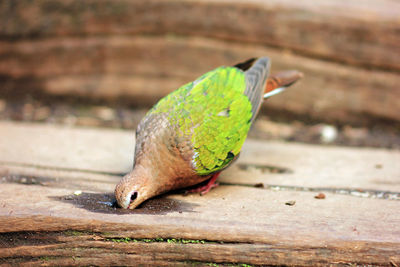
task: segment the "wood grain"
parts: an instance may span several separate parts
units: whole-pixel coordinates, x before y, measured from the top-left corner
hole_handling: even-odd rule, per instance
[[[120,0],[116,1],[103,0],[96,1],[22,1],[12,4],[12,1],[4,1],[0,6],[1,22],[0,35],[3,39],[7,38],[16,39],[33,37],[106,35],[115,34],[130,35],[149,34],[153,35],[172,34],[209,37],[216,39],[260,44],[288,49],[314,57],[342,62],[355,65],[400,71],[399,36],[398,32],[399,26],[400,5],[397,1],[383,0],[371,0],[367,2],[339,0],[333,1],[313,2],[309,0],[294,1],[262,1],[256,0],[248,1],[242,0],[232,1],[214,0],[202,1],[154,0],[145,2]]]
[[[299,56],[260,46],[247,46],[197,38],[177,38],[167,39],[160,37],[87,37],[84,42],[79,38],[48,39],[33,41],[22,41],[12,44],[0,43],[0,73],[4,73],[3,79],[4,87],[0,92],[0,96],[18,99],[30,94],[84,97],[91,99],[126,102],[143,105],[152,105],[159,99],[180,86],[196,78],[209,70],[221,65],[230,65],[255,56],[269,56],[272,61],[272,72],[291,69],[299,69],[306,77],[285,93],[274,97],[264,103],[264,112],[269,112],[272,116],[287,112],[299,117],[306,117],[324,121],[359,124],[368,123],[372,124],[378,119],[400,122],[400,108],[396,100],[400,98],[400,76],[394,73],[361,69]]]
[[[239,159],[236,164],[221,174],[221,180],[228,183],[251,184],[263,183],[273,185],[307,187],[345,188],[348,187],[362,190],[373,189],[385,191],[400,191],[400,164],[400,152],[395,150],[371,148],[349,148],[269,141],[246,140]],[[89,185],[92,180],[97,181],[93,184],[106,183],[112,179],[114,183],[122,175],[130,171],[133,163],[134,131],[85,128],[74,128],[59,126],[6,122],[1,122],[0,127],[0,148],[3,152],[0,156],[0,163],[17,173],[27,174],[31,172],[41,177],[48,177],[57,176],[62,186],[72,183],[80,182]],[[92,174],[91,179],[85,177],[84,171]],[[11,146],[9,140],[13,140]]]
[[[251,261],[255,265],[265,264],[265,259],[269,259],[269,265],[305,265],[322,266],[336,261],[340,263],[351,262],[360,257],[366,250],[365,248],[351,249],[352,254],[341,251],[333,252],[328,251],[338,249],[333,247],[327,247],[325,252],[319,253],[313,248],[305,246],[299,246],[297,251],[292,251],[292,260],[285,258],[288,248],[283,245],[276,245],[273,250],[269,244],[259,244],[237,243],[221,244],[209,242],[202,244],[189,244],[158,242],[145,242],[140,240],[136,241],[119,242],[111,241],[119,239],[105,236],[101,233],[89,234],[82,232],[72,232],[77,236],[71,236],[71,232],[28,233],[20,234],[20,238],[26,237],[50,240],[38,246],[33,251],[29,246],[21,247],[12,247],[0,253],[0,258],[10,257],[17,254],[27,258],[34,258],[21,262],[28,263],[40,263],[48,265],[79,265],[92,264],[104,266],[111,265],[157,264],[163,266],[172,266],[178,264],[190,265],[195,263],[204,264],[213,262],[222,263],[242,263]],[[363,262],[370,265],[372,260],[376,264],[386,264],[388,259],[394,262],[399,258],[388,256],[384,248],[377,248],[368,250],[369,256],[364,258]],[[41,256],[41,260],[36,259]]]
[[[341,148],[250,141],[245,144],[242,160],[235,165],[254,163],[290,169],[292,173],[279,177],[279,173],[260,174],[260,169],[239,169],[238,173],[226,171],[222,181],[227,182],[232,177],[238,185],[222,185],[204,196],[194,195],[184,196],[177,191],[148,201],[137,210],[125,212],[111,207],[113,188],[119,177],[116,173],[124,171],[130,160],[121,156],[132,149],[125,146],[127,142],[132,142],[129,132],[97,129],[66,129],[61,127],[0,122],[0,137],[0,175],[0,264],[59,266],[76,265],[128,265],[149,264],[165,266],[243,263],[255,265],[314,265],[319,266],[349,264],[393,265],[400,264],[398,252],[400,248],[400,200],[364,197],[349,194],[345,195],[327,191],[325,199],[315,199],[316,192],[288,187],[284,190],[244,186],[245,182],[250,183],[259,182],[268,183],[272,181],[282,187],[294,184],[315,187],[323,186],[333,188],[338,185],[348,188],[354,187],[399,190],[398,151],[375,149]],[[380,174],[367,166],[364,170],[360,165],[375,166],[377,159],[384,160],[383,169],[388,180],[387,187],[376,185],[374,178]],[[18,145],[24,136],[32,141]],[[106,145],[112,139],[115,152]],[[98,143],[88,142],[87,138],[103,141]],[[30,159],[24,154],[35,149]],[[279,166],[275,166],[276,158],[282,157]],[[292,207],[284,204],[289,201],[296,201]],[[89,158],[96,153],[96,164]],[[74,195],[75,190],[83,190],[82,194]],[[55,146],[61,139],[66,144]],[[303,157],[298,162],[295,157]],[[342,179],[347,174],[348,179]]]

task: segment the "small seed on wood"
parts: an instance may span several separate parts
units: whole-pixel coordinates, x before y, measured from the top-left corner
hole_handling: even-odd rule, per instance
[[[296,201],[292,201],[294,200],[285,202],[285,205],[291,206],[295,205]]]
[[[317,194],[319,195],[314,196],[314,198],[319,199],[325,199],[326,198],[325,194],[321,193]]]

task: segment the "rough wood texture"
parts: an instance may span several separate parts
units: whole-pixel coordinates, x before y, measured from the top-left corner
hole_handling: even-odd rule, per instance
[[[375,189],[385,191],[400,191],[400,165],[395,163],[400,161],[400,153],[395,150],[368,148],[351,149],[339,147],[276,142],[263,143],[255,140],[247,140],[237,164],[229,168],[221,174],[221,181],[244,184],[255,184],[265,182],[271,185],[317,187]],[[19,168],[41,168],[43,173],[38,176],[48,176],[44,171],[58,171],[62,177],[61,172],[78,173],[84,171],[96,173],[96,180],[109,181],[109,178],[99,178],[108,175],[121,175],[130,171],[133,163],[134,131],[124,131],[104,129],[100,130],[36,124],[17,124],[3,121],[0,125],[0,132],[5,137],[0,139],[0,163]],[[74,179],[83,179],[77,174],[73,174],[78,176]]]
[[[316,57],[329,59],[364,66],[400,70],[399,36],[398,32],[399,26],[400,6],[399,2],[388,0],[371,0],[367,2],[358,0],[333,0],[318,2],[309,0],[293,1],[269,0],[271,1],[247,0],[225,1],[221,0],[193,1],[162,0],[142,1],[111,0],[93,1],[3,1],[0,6],[1,22],[0,34],[4,38],[40,37],[73,35],[77,36],[88,35],[123,34],[178,34],[210,37],[220,39],[262,44],[290,49]]]
[[[178,193],[168,194],[147,202],[138,210],[125,212],[110,208],[111,192],[121,173],[126,172],[132,164],[133,132],[115,130],[71,129],[60,127],[1,122],[0,127],[0,172],[3,176],[0,187],[0,262],[18,265],[125,265],[152,264],[169,266],[214,263],[245,263],[257,265],[314,265],[318,266],[348,264],[398,265],[400,245],[400,169],[398,165],[400,152],[380,149],[360,149],[263,142],[249,140],[245,145],[243,153],[234,167],[223,174],[222,185],[203,197],[196,195],[184,196]],[[313,188],[325,193],[326,199],[315,199]],[[391,195],[366,195],[361,194],[372,189]],[[331,191],[338,188],[350,189],[348,193]],[[74,190],[83,190],[82,195],[73,195]],[[297,201],[293,206],[285,205],[287,201]],[[266,188],[256,188],[260,182]],[[272,189],[269,184],[278,185]]]
[[[13,44],[0,43],[0,53],[3,57],[0,61],[0,73],[10,75],[3,78],[3,85],[0,96],[19,98],[30,92],[46,93],[52,95],[70,95],[93,98],[112,99],[150,105],[173,90],[204,73],[220,65],[234,64],[246,58],[268,55],[272,60],[272,68],[274,72],[287,69],[297,69],[305,73],[305,78],[284,94],[272,98],[264,104],[264,110],[290,112],[299,116],[307,116],[315,119],[333,122],[348,122],[358,124],[365,122],[372,122],[378,118],[396,121],[400,121],[400,106],[397,101],[400,97],[400,76],[393,73],[365,70],[307,58],[290,54],[282,54],[278,50],[254,46],[250,47],[237,44],[230,44],[202,39],[147,37],[138,38],[122,37],[88,37],[85,42],[78,38],[36,40],[38,41],[23,41]]]
[[[2,1],[0,5],[0,97],[20,98],[31,93],[120,100],[149,105],[164,95],[216,66],[232,64],[250,57],[267,55],[272,58],[274,71],[290,68],[299,69],[305,73],[305,79],[290,92],[270,100],[266,106],[274,114],[281,112],[303,118],[309,118],[331,122],[362,124],[385,120],[396,123],[400,122],[400,107],[397,102],[400,97],[400,45],[399,27],[400,3],[390,0],[333,0],[316,2],[311,0],[291,1],[200,0],[196,1],[176,0],[129,1],[125,0],[77,1]]]

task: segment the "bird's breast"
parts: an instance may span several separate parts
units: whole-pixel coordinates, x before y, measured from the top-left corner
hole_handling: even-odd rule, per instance
[[[158,113],[156,114],[148,114],[142,121],[138,128],[135,153],[135,164],[139,164],[151,171],[154,182],[159,184],[163,192],[193,185],[201,182],[208,178],[205,176],[198,176],[194,169],[192,161],[194,152],[190,137],[180,136],[174,126],[169,123],[167,114]]]

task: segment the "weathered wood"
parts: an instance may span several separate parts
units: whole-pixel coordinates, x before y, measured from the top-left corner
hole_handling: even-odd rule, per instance
[[[383,0],[371,0],[367,3],[357,0],[333,0],[318,2],[307,0],[295,1],[263,1],[255,0],[219,1],[215,0],[201,1],[154,0],[145,2],[120,0],[116,1],[105,0],[101,1],[9,1],[3,1],[0,7],[1,20],[0,35],[4,38],[44,37],[73,35],[77,36],[119,34],[127,35],[148,34],[175,34],[201,36],[281,47],[320,58],[324,58],[352,64],[400,71],[399,36],[398,32],[399,26],[400,5],[397,1]]]
[[[84,128],[78,129],[65,126],[61,126],[34,124],[21,124],[10,122],[2,122],[0,125],[1,132],[0,151],[4,152],[1,157],[1,161],[22,165],[35,166],[44,166],[71,170],[76,169],[80,171],[107,172],[113,173],[126,172],[130,170],[133,163],[134,131],[122,131],[107,129],[97,130],[99,129]],[[106,158],[103,157],[108,154]]]
[[[297,185],[333,188],[338,187],[368,189],[392,190],[399,195],[400,171],[397,164],[400,152],[380,149],[331,148],[318,146],[250,141],[245,144],[241,158],[232,169],[225,172],[222,180],[229,183],[231,177],[237,185],[222,185],[205,196],[170,194],[145,202],[141,208],[127,213],[110,207],[111,193],[121,173],[131,166],[131,156],[127,156],[133,149],[133,138],[130,131],[90,129],[70,129],[62,127],[1,122],[0,127],[0,174],[0,242],[0,263],[58,265],[135,265],[139,264],[182,265],[216,263],[245,263],[257,265],[336,265],[353,263],[382,265],[399,264],[400,234],[400,200],[363,198],[326,191],[326,199],[314,199],[316,193],[287,187],[283,192],[243,185],[257,182],[276,183],[280,186]],[[250,163],[275,167],[278,171],[290,169],[292,173],[276,173],[262,174],[260,169],[252,170]],[[294,206],[285,205],[289,200],[296,201]],[[82,195],[73,195],[75,190],[83,190]],[[248,171],[240,170],[239,165],[248,166]],[[168,239],[185,239],[177,242]]]
[[[299,246],[297,251],[293,252],[292,262],[283,260],[287,248],[283,245],[276,245],[273,250],[269,244],[250,244],[243,243],[229,244],[206,242],[198,244],[190,244],[175,243],[170,238],[170,243],[164,242],[146,242],[142,240],[133,241],[126,241],[99,233],[91,235],[83,232],[64,232],[42,233],[31,233],[19,234],[20,239],[27,238],[45,240],[33,250],[29,246],[11,247],[0,254],[0,257],[10,257],[17,254],[26,257],[43,258],[39,261],[31,259],[27,262],[34,262],[57,265],[83,265],[87,264],[112,265],[132,265],[140,263],[168,265],[172,266],[178,263],[189,265],[196,263],[218,262],[235,263],[247,262],[249,258],[256,258],[253,264],[264,264],[266,258],[271,259],[269,264],[280,265],[306,265],[321,266],[339,259],[346,261],[356,259],[365,253],[365,248],[360,248],[354,251],[352,255],[342,253],[342,248],[331,254],[328,249],[318,255],[313,249],[306,246]],[[384,251],[379,249],[368,250],[369,256],[365,258],[364,262],[370,265],[372,259],[378,264],[386,264],[386,257]],[[388,258],[395,262],[399,257]],[[93,258],[94,251],[98,256]],[[381,261],[375,261],[378,257]],[[235,262],[231,260],[237,258]],[[45,238],[49,239],[47,243]]]
[[[354,123],[373,122],[377,119],[387,119],[400,122],[400,107],[397,101],[400,97],[400,76],[394,73],[366,70],[316,60],[289,54],[282,54],[279,50],[254,46],[245,46],[238,44],[229,44],[202,39],[146,37],[141,38],[121,37],[88,37],[84,43],[80,38],[57,39],[49,39],[33,41],[22,41],[11,44],[1,43],[0,48],[0,73],[4,74],[3,79],[4,86],[0,92],[0,97],[21,97],[28,93],[46,93],[52,95],[70,95],[101,99],[129,101],[133,103],[150,105],[173,90],[211,69],[220,65],[229,65],[254,56],[269,56],[272,60],[273,72],[288,69],[297,69],[305,73],[305,78],[284,94],[270,99],[264,105],[267,111],[284,111],[325,121]]]
[[[37,186],[29,187],[22,185],[3,184],[0,191],[7,201],[2,201],[1,215],[7,217],[0,217],[1,232],[11,234],[2,234],[3,238],[14,237],[13,232],[30,235],[26,231],[40,232],[39,236],[48,237],[51,244],[51,232],[73,230],[99,233],[100,241],[91,243],[90,247],[102,246],[115,249],[114,253],[128,253],[125,249],[120,248],[105,238],[129,237],[133,238],[182,238],[192,240],[207,240],[216,242],[235,243],[227,246],[221,245],[219,250],[212,248],[213,253],[205,253],[211,247],[205,242],[203,249],[185,248],[181,245],[167,248],[160,260],[183,260],[174,254],[183,254],[186,260],[196,260],[206,262],[210,260],[220,263],[233,262],[244,262],[254,264],[321,264],[338,262],[368,264],[389,264],[390,260],[398,261],[397,254],[399,247],[399,217],[395,211],[399,209],[398,202],[357,198],[346,196],[328,195],[326,201],[315,200],[312,193],[275,192],[256,189],[224,186],[217,189],[207,197],[171,195],[159,201],[179,200],[181,205],[175,210],[151,214],[106,214],[88,210],[86,206],[53,201],[56,196],[70,195],[71,190],[45,188]],[[34,246],[24,248],[21,243],[13,250],[7,250],[0,257],[25,257],[78,256],[85,258],[78,249],[85,245],[81,240],[77,239],[58,246],[59,251],[55,251],[53,246],[38,247]],[[291,207],[283,204],[289,199],[297,200],[296,206]],[[158,249],[155,245],[147,254],[157,254]],[[138,245],[132,242],[133,247],[125,246],[133,251]],[[29,195],[29,202],[21,197],[21,195]],[[233,251],[227,255],[220,251]],[[144,251],[137,250],[139,256]],[[255,254],[245,253],[253,250]],[[62,250],[69,247],[72,251]],[[142,210],[150,211],[145,206]],[[41,213],[40,217],[32,216]],[[95,250],[92,255],[98,255]],[[193,206],[189,210],[186,206]],[[245,254],[246,260],[242,258]]]
[[[221,174],[221,180],[225,182],[244,184],[266,183],[270,185],[338,188],[373,189],[387,191],[400,191],[400,164],[400,152],[395,150],[368,148],[351,149],[347,148],[277,142],[265,142],[253,140],[247,140],[237,163]],[[55,176],[67,179],[62,186],[73,181],[83,181],[82,171],[87,171],[97,174],[91,178],[98,182],[110,182],[110,178],[129,172],[133,164],[134,131],[121,130],[74,128],[37,124],[23,124],[8,122],[1,122],[0,127],[1,136],[0,141],[0,164],[25,175],[33,173],[41,177],[50,177]]]

